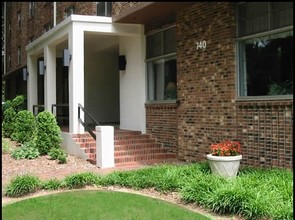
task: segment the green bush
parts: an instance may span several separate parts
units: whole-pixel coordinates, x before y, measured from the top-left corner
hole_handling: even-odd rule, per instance
[[[67,176],[64,180],[64,182],[63,186],[67,188],[72,189],[82,188],[88,185],[92,185],[96,184],[99,179],[99,177],[93,173],[89,172],[87,172],[83,173],[75,174]]]
[[[37,148],[35,147],[33,142],[26,142],[26,143],[22,145],[23,146],[17,148],[11,153],[11,157],[18,160],[19,159],[34,159],[38,157],[39,157],[40,154]]]
[[[10,107],[4,111],[4,113],[2,125],[2,133],[3,137],[10,138],[12,133],[13,133],[14,129],[14,119],[17,113],[16,112],[12,107]]]
[[[2,112],[3,112],[7,109],[11,107],[17,112],[22,110],[26,109],[25,102],[25,97],[23,95],[19,95],[14,98],[15,99],[10,100],[6,100],[5,102],[2,106]]]
[[[27,110],[21,110],[23,111],[19,111],[14,118],[14,124],[13,131],[11,135],[11,139],[21,143],[27,142],[33,139],[36,134],[36,122],[35,117],[32,112],[31,112]]]
[[[49,153],[50,149],[55,148],[59,148],[62,140],[61,137],[61,132],[60,128],[57,123],[55,116],[51,113],[47,111],[44,111],[39,113],[36,117],[37,129],[37,147],[41,155],[45,155]]]
[[[62,181],[57,179],[50,179],[50,180],[42,182],[41,187],[41,189],[48,190],[56,190],[62,187]]]
[[[11,107],[12,107],[11,104],[11,100],[7,100],[3,103],[5,104],[2,104],[2,113],[6,112],[4,111],[6,110]]]
[[[21,111],[22,110],[26,109],[25,102],[25,97],[23,95],[19,95],[17,96],[12,100],[10,104],[13,109],[17,112]]]
[[[5,138],[6,137],[10,138],[14,130],[14,119],[17,113],[20,111],[25,109],[25,99],[23,95],[18,95],[20,96],[16,96],[13,100],[6,100],[4,104],[2,106],[2,134]]]
[[[65,151],[63,149],[59,148],[53,148],[49,150],[48,154],[51,160],[58,160],[59,162],[59,163],[63,164],[67,162],[67,155]]]
[[[13,179],[7,187],[5,195],[9,197],[20,197],[26,195],[30,193],[36,192],[40,187],[41,186],[41,182],[38,177],[33,176],[26,174],[24,175],[18,176]]]

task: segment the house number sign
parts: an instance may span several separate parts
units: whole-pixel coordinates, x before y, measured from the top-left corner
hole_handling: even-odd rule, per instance
[[[197,46],[197,50],[201,49],[205,49],[206,47],[206,41],[204,40],[202,41],[197,41],[196,44]]]

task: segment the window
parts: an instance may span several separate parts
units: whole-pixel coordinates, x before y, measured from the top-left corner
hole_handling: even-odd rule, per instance
[[[147,36],[146,43],[147,71],[148,97],[148,101],[176,100],[177,96],[177,79],[176,56],[176,36],[175,27],[174,27],[156,33],[151,35]]]
[[[21,11],[18,11],[17,14],[18,29],[19,28],[21,28]]]
[[[73,6],[71,6],[67,8],[64,13],[64,18],[66,18],[75,13],[75,7]]]
[[[239,60],[239,96],[263,96],[286,95],[293,95],[293,2],[247,2],[238,4],[238,38]]]
[[[111,17],[112,7],[112,2],[97,2],[97,16],[102,16]]]
[[[29,17],[32,18],[34,17],[35,13],[35,2],[29,2]]]
[[[21,48],[22,47],[18,46],[17,51],[18,60],[18,64],[22,63],[21,62]]]

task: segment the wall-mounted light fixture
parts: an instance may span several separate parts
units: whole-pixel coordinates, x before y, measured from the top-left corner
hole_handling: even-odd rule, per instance
[[[29,73],[27,72],[27,68],[23,68],[23,80],[26,81],[27,81],[27,78]]]
[[[71,54],[70,54],[68,49],[64,49],[63,52],[63,66],[64,66],[68,67],[70,64],[71,58]]]
[[[43,60],[39,60],[38,64],[39,70],[39,75],[44,75],[46,68],[46,67]]]
[[[119,55],[118,60],[118,66],[119,70],[125,70],[126,68],[126,62],[127,64],[126,59],[127,58],[123,55]]]

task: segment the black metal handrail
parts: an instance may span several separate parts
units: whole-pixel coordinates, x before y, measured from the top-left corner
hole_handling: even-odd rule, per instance
[[[80,112],[81,110],[85,112],[83,113],[87,113],[86,114],[95,124],[95,126],[99,125],[99,124],[89,112],[79,103],[78,106],[78,120],[90,134],[96,141],[96,136],[95,134],[88,125],[89,124],[84,123],[84,122],[80,117]]]
[[[57,108],[60,107],[67,107],[68,109],[69,105],[68,103],[63,103],[61,104],[52,104],[51,111],[53,115],[54,113],[54,108],[56,108],[56,116],[58,116],[57,112]]]
[[[65,121],[67,122],[67,126],[68,126],[69,116],[69,104],[67,103],[61,103],[59,104],[52,104],[51,110],[52,114],[54,114],[58,123],[60,126],[64,125]],[[55,112],[54,110],[55,107]]]

